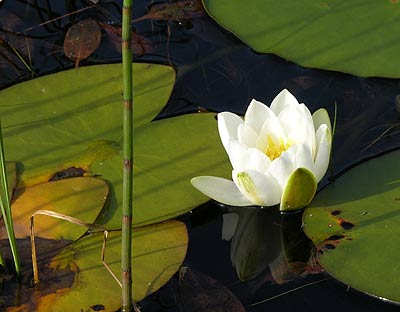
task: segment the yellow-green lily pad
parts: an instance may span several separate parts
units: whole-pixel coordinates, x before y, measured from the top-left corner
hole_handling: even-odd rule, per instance
[[[54,270],[70,274],[70,269],[74,272],[75,276],[72,286],[68,288],[60,289],[55,293],[48,294],[45,290],[35,296],[30,295],[29,298],[20,298],[24,304],[17,310],[21,312],[35,311],[40,312],[89,311],[93,311],[92,307],[101,307],[100,311],[113,312],[119,310],[121,303],[121,289],[101,261],[101,253],[103,241],[103,233],[98,233],[87,236],[71,245],[54,258],[50,265]],[[139,301],[157,290],[168,281],[181,265],[185,257],[188,243],[188,236],[185,224],[179,221],[174,220],[134,229],[132,236],[132,269],[133,291],[134,300]],[[107,241],[105,256],[105,261],[120,280],[121,231],[109,232],[109,237]],[[9,311],[16,311],[14,307]]]
[[[12,203],[12,211],[15,235],[18,238],[23,238],[29,236],[30,230],[30,217],[38,210],[47,210],[52,211],[73,217],[88,223],[92,223],[104,205],[108,196],[109,188],[106,182],[100,179],[89,177],[78,177],[40,184],[28,187],[21,192]],[[37,215],[34,220],[35,222],[35,236],[52,239],[63,239],[74,240],[86,232],[87,228],[62,220],[45,215]],[[0,228],[0,238],[4,240],[7,236],[4,228]]]

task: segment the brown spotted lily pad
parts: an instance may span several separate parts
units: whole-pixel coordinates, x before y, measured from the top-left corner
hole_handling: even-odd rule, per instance
[[[319,261],[325,270],[345,284],[369,294],[395,302],[400,302],[400,251],[398,247],[400,242],[400,151],[395,151],[378,158],[370,160],[352,169],[319,193],[303,215],[304,231],[313,241],[317,248]]]

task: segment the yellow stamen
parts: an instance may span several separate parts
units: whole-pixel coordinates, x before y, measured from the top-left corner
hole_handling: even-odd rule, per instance
[[[275,142],[271,135],[267,135],[267,147],[264,152],[270,159],[271,160],[273,160],[277,158],[292,145],[289,144],[284,142],[282,138],[280,138],[278,143]]]

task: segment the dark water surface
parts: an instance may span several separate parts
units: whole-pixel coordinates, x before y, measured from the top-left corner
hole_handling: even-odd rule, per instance
[[[227,110],[243,114],[252,98],[268,103],[285,87],[313,111],[320,107],[327,107],[332,117],[337,104],[337,129],[333,149],[332,167],[321,187],[358,162],[398,147],[400,143],[400,79],[362,78],[336,72],[302,68],[277,56],[256,54],[231,34],[223,30],[201,10],[194,14],[178,19],[173,16],[166,20],[144,20],[133,24],[138,35],[143,36],[135,53],[134,61],[170,64],[176,68],[177,80],[171,98],[158,118],[163,118],[196,111],[201,108],[217,112]],[[396,311],[398,307],[360,293],[333,279],[321,270],[315,260],[310,242],[301,232],[301,214],[281,215],[275,210],[267,211],[254,210],[257,221],[251,216],[244,216],[250,223],[238,233],[238,237],[245,235],[244,231],[255,230],[260,240],[264,238],[262,246],[254,250],[240,243],[240,238],[235,240],[236,255],[242,250],[253,252],[257,262],[258,273],[250,281],[240,282],[231,261],[231,243],[221,239],[223,215],[232,210],[211,202],[182,217],[190,229],[189,249],[185,263],[186,271],[173,279],[157,293],[142,302],[143,311],[241,311],[240,301],[247,311]],[[102,38],[99,48],[86,59],[80,61],[79,66],[121,61],[114,39],[106,30],[120,25],[121,1],[100,1],[96,6],[90,1],[3,0],[0,5],[0,89],[21,81],[74,67],[76,63],[65,56],[63,50],[64,38],[71,24],[90,17],[98,22],[102,29]],[[133,17],[137,18],[147,13],[152,5],[152,1],[135,1]],[[12,46],[24,56],[26,65],[15,55]],[[279,260],[288,257],[292,274],[287,273],[288,264]],[[258,305],[253,304],[269,298],[270,300]],[[61,16],[79,10],[83,11],[63,17]]]

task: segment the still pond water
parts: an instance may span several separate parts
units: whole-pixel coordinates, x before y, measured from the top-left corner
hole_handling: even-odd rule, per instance
[[[302,68],[273,55],[256,54],[232,35],[218,27],[199,6],[196,11],[179,18],[173,15],[157,20],[153,18],[144,19],[133,24],[137,34],[134,60],[138,62],[154,62],[173,65],[177,72],[177,79],[171,98],[158,118],[165,118],[202,109],[217,112],[227,110],[242,114],[253,97],[268,104],[283,87],[289,89],[296,97],[310,106],[310,111],[325,106],[333,116],[335,101],[338,107],[337,128],[333,151],[332,167],[321,187],[358,162],[399,146],[400,133],[398,124],[399,116],[396,97],[400,92],[399,80],[360,78],[336,72]],[[179,218],[187,223],[190,236],[189,247],[185,263],[184,278],[180,281],[175,277],[159,291],[141,302],[143,311],[243,311],[242,304],[247,311],[396,311],[398,307],[360,293],[333,279],[319,267],[310,242],[301,231],[301,214],[281,215],[275,210],[266,211],[251,209],[243,217],[247,230],[256,231],[262,246],[249,251],[235,236],[232,241],[222,240],[222,227],[227,214],[233,209],[210,202]],[[3,0],[0,5],[0,89],[24,80],[78,66],[119,62],[118,38],[109,33],[109,25],[119,26],[122,1],[85,1]],[[87,18],[95,19],[103,30],[99,47],[90,55],[77,61],[69,59],[64,53],[64,39],[71,24]],[[240,258],[240,251],[254,254],[257,272],[250,281],[241,282],[232,263]],[[134,3],[133,17],[138,18],[148,13],[154,3],[141,0]],[[26,56],[27,41],[30,47],[27,65],[20,60],[6,42],[10,42]],[[288,274],[288,264],[282,260],[284,254],[291,254],[290,268],[298,274]],[[381,140],[376,140],[388,127],[392,127]]]

